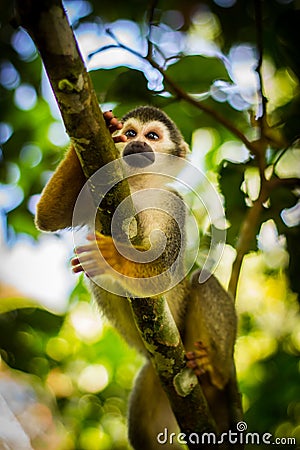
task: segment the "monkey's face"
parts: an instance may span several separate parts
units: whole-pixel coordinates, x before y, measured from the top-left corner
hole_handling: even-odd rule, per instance
[[[130,158],[126,158],[129,164],[136,167],[145,167],[154,163],[155,159],[155,153],[176,154],[176,147],[173,141],[171,140],[169,131],[165,124],[159,121],[155,120],[143,123],[136,118],[130,117],[124,124],[122,129],[117,133],[127,136],[127,142],[117,144],[121,154],[124,157],[131,155],[135,155]]]

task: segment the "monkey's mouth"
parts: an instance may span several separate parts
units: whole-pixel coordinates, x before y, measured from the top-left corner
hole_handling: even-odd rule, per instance
[[[127,164],[132,167],[143,168],[148,166],[154,163],[155,159],[155,154],[151,147],[147,143],[139,141],[133,141],[126,145],[123,153],[123,157]]]

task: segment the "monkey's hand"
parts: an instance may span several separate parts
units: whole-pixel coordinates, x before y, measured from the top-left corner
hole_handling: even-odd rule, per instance
[[[123,256],[117,249],[112,238],[110,236],[106,236],[96,231],[95,235],[88,235],[87,238],[91,243],[78,247],[74,250],[77,256],[73,258],[71,263],[73,267],[72,269],[74,273],[79,273],[84,271],[88,277],[92,277],[106,273],[110,273],[112,269],[128,277],[135,278],[141,278],[156,275],[156,273],[152,273],[154,269],[151,264],[145,264],[132,261]],[[120,244],[120,249],[124,246],[124,254],[126,251],[126,244]],[[142,248],[134,247],[139,250],[145,250]]]
[[[207,373],[210,375],[211,382],[219,389],[223,389],[224,383],[222,379],[218,375],[214,369],[210,358],[208,349],[205,346],[202,341],[197,341],[194,345],[197,350],[186,352],[187,366],[193,370],[195,374],[200,380],[203,375]]]
[[[115,131],[122,129],[123,125],[113,114],[112,111],[108,111],[103,113],[103,116],[106,123],[106,125],[112,135]],[[126,142],[128,138],[124,135],[116,135],[118,136],[113,136],[113,139],[115,143],[122,142]]]

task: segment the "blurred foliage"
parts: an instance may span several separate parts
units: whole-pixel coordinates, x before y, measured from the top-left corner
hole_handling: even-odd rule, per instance
[[[51,312],[40,305],[38,296],[31,302],[29,293],[20,291],[17,280],[22,278],[23,268],[13,260],[10,265],[16,281],[15,292],[6,279],[1,278],[0,339],[1,354],[0,393],[30,437],[34,449],[126,449],[126,411],[129,392],[141,360],[98,315],[81,280],[73,289],[66,313]],[[249,254],[244,263],[239,285],[237,307],[240,319],[240,327],[236,353],[237,367],[245,408],[245,418],[249,430],[287,437],[300,436],[300,404],[299,371],[300,333],[296,293],[300,293],[299,278],[300,228],[292,213],[300,193],[285,186],[273,191],[258,224],[267,226],[267,235],[254,233]],[[193,156],[223,197],[229,225],[227,239],[229,252],[220,263],[219,276],[226,284],[230,268],[230,257],[237,242],[239,231],[257,189],[257,163],[231,132],[212,117],[171,92],[171,87],[164,83],[162,75],[141,62],[145,49],[139,50],[133,41],[131,52],[123,48],[124,57],[110,67],[102,64],[117,59],[104,51],[105,45],[118,45],[133,22],[127,22],[122,29],[119,19],[136,22],[140,33],[146,40],[145,13],[151,1],[103,2],[90,1],[65,1],[76,34],[88,64],[92,64],[91,75],[100,103],[112,106],[119,117],[138,104],[153,104],[163,108],[179,126],[185,138],[192,146]],[[152,23],[154,32],[151,38],[156,51],[154,60],[164,66],[165,72],[179,87],[221,114],[251,140],[258,136],[253,117],[257,114],[257,84],[253,83],[253,62],[249,63],[252,53],[256,62],[256,30],[253,3],[245,0],[229,1],[179,1],[161,0],[153,12]],[[31,235],[40,243],[40,236],[33,223],[34,204],[49,175],[55,168],[67,143],[56,107],[50,96],[40,60],[31,40],[24,31],[13,28],[9,22],[13,13],[10,1],[4,0],[0,6],[0,177],[0,221],[7,248],[17,242],[20,236]],[[272,137],[266,155],[268,168],[273,168],[279,177],[294,177],[299,175],[299,134],[300,112],[299,87],[300,65],[299,55],[300,11],[297,1],[263,1],[264,64],[263,73]],[[93,50],[85,51],[84,40],[90,31],[95,29],[93,45]],[[242,62],[246,66],[241,78],[234,65]],[[290,209],[292,219],[284,221],[282,211]],[[33,420],[36,427],[34,431],[28,424]],[[107,29],[112,30],[107,42]],[[202,52],[204,41],[206,52]]]
[[[15,300],[11,298],[11,311],[0,316],[0,333],[2,368],[5,377],[0,377],[0,395],[3,396],[30,437],[34,448],[61,449],[128,449],[126,438],[126,421],[127,399],[133,383],[133,379],[141,361],[134,352],[126,347],[123,341],[110,326],[102,322],[96,313],[96,306],[90,304],[89,296],[80,280],[72,294],[70,307],[66,315],[58,315],[36,308],[14,309]],[[39,415],[35,418],[32,411],[27,412],[27,420],[36,420],[36,428],[34,433],[29,429],[24,416],[24,410],[29,409],[25,393],[31,390],[30,404],[34,405],[43,404],[49,417],[48,423],[39,425]],[[22,397],[5,390],[9,380],[15,380],[19,385],[18,391],[23,392]],[[20,378],[20,372],[31,374],[25,378]]]

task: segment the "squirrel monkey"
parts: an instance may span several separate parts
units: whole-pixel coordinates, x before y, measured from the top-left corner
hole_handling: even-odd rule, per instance
[[[226,387],[233,374],[233,351],[236,332],[236,317],[233,301],[213,275],[203,284],[198,283],[198,271],[183,280],[164,294],[181,335],[186,351],[187,366],[193,369],[200,382],[219,433],[231,427]],[[117,250],[111,237],[96,232],[95,236],[88,235],[88,243],[78,248],[72,263],[74,272],[80,272],[87,268],[89,278],[105,275],[106,268],[97,258],[99,248],[107,263],[126,278],[134,278],[134,282],[120,286],[124,296],[112,293],[96,284],[93,279],[89,280],[92,292],[102,311],[129,343],[134,346],[147,357],[147,352],[136,328],[127,296],[139,297],[139,280],[153,277],[165,271],[175,261],[184,242],[185,209],[172,198],[179,197],[177,193],[171,198],[167,207],[178,219],[165,212],[163,206],[138,212],[137,232],[131,243],[140,251],[147,251],[151,246],[149,235],[159,228],[166,237],[164,251],[154,262],[135,262],[125,257]],[[142,167],[152,164],[157,154],[161,153],[185,158],[188,147],[177,127],[164,112],[154,107],[142,106],[131,111],[119,122],[110,111],[103,114],[121,156],[137,155],[136,164]],[[170,432],[179,429],[166,396],[149,359],[137,377],[129,408],[129,436],[132,446],[137,450],[153,450],[161,448],[156,436],[166,427]],[[36,224],[40,230],[53,231],[72,226],[72,216],[77,197],[86,180],[72,145],[44,189],[37,207]],[[139,189],[156,188],[153,201],[160,205],[160,189],[170,190],[163,176],[144,173],[128,178],[132,198]],[[182,257],[174,271],[184,271]],[[164,448],[177,448],[175,443]]]

